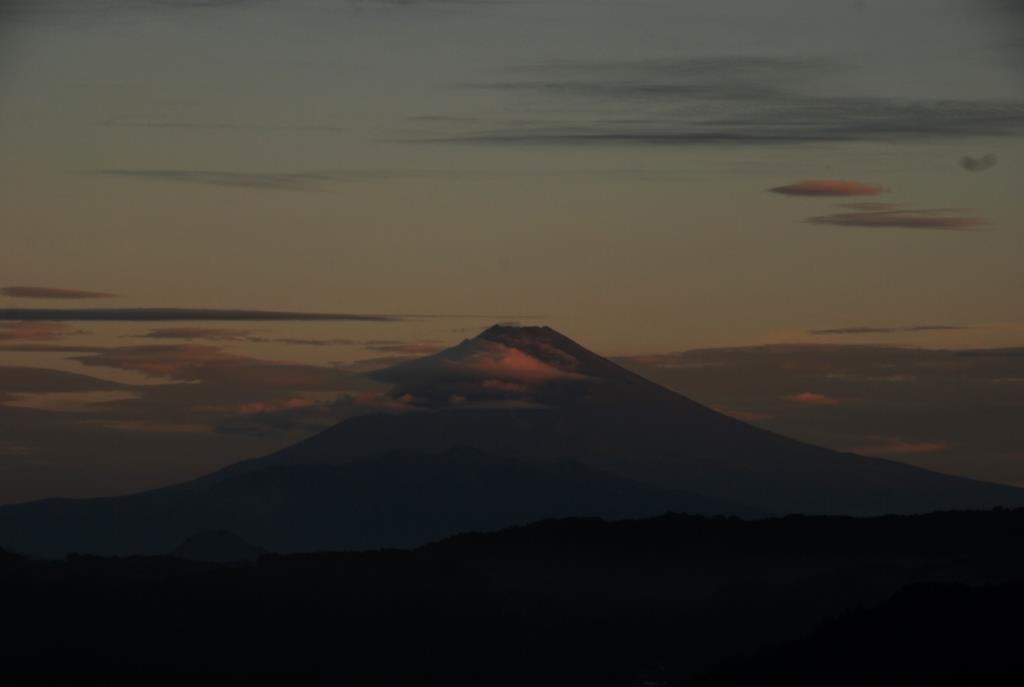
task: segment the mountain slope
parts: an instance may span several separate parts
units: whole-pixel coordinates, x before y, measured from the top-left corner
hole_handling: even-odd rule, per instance
[[[542,519],[578,516],[616,518],[653,516],[668,511],[719,514],[744,510],[737,505],[629,481],[574,463],[537,464],[498,458],[472,449],[456,448],[440,454],[395,453],[341,465],[307,464],[269,466],[191,489],[169,489],[118,498],[44,501],[0,508],[0,542],[13,551],[56,557],[72,551],[116,555],[165,553],[193,535],[222,531],[276,552],[407,547],[421,545],[458,532],[492,530]]]

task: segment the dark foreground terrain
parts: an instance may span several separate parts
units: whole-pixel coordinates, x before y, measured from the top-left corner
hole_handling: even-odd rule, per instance
[[[102,679],[108,684],[153,684],[176,672],[291,672],[286,684],[403,685],[712,685],[995,684],[995,672],[1021,668],[1016,629],[1024,616],[1024,514],[1023,510],[951,513],[866,519],[793,517],[756,521],[671,515],[640,521],[561,520],[487,534],[460,536],[412,551],[263,555],[249,562],[217,563],[170,557],[103,558],[80,555],[53,562],[0,553],[0,654],[7,685]],[[226,535],[182,547],[178,553],[238,544]]]

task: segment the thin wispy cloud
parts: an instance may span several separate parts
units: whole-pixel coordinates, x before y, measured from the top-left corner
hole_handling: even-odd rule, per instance
[[[46,321],[61,322],[82,321],[105,322],[218,321],[257,322],[338,321],[373,322],[393,322],[405,319],[399,316],[371,314],[331,313],[311,313],[278,311],[169,308],[129,308],[115,309],[103,308],[81,309],[36,309],[8,308],[0,310],[0,321]]]
[[[10,286],[0,288],[0,294],[11,297],[18,298],[49,299],[67,299],[71,300],[82,299],[93,299],[116,298],[117,294],[70,289],[28,286]]]
[[[330,174],[311,172],[264,173],[230,171],[179,170],[163,169],[107,169],[90,172],[96,175],[147,181],[180,183],[220,187],[228,187],[261,190],[308,190],[333,178]]]
[[[358,341],[346,338],[326,338],[322,339],[281,337],[269,337],[253,330],[210,328],[206,327],[168,327],[154,329],[144,334],[137,335],[131,338],[139,338],[169,340],[259,343],[275,343],[306,346],[349,346],[358,345]]]
[[[233,131],[269,131],[321,133],[335,133],[347,131],[345,127],[328,125],[308,124],[261,124],[249,122],[231,122],[208,120],[128,116],[117,116],[102,120],[98,125],[109,128],[192,130]]]
[[[259,190],[300,191],[315,191],[330,183],[353,183],[399,181],[414,181],[424,179],[449,179],[456,180],[497,175],[493,172],[445,170],[437,169],[377,170],[372,169],[307,172],[269,172],[223,171],[179,169],[102,169],[85,172],[91,175],[150,182],[199,185],[211,187]]]
[[[1024,100],[964,99],[927,100],[883,97],[822,95],[817,86],[844,67],[826,60],[792,60],[763,57],[718,58],[544,63],[527,67],[510,77],[472,86],[516,95],[523,102],[523,116],[423,137],[425,141],[503,144],[598,145],[603,144],[696,145],[760,145],[871,141],[920,141],[966,136],[1006,136],[1024,132]],[[551,116],[537,116],[536,100],[544,101]]]
[[[808,218],[807,222],[812,224],[862,228],[888,228],[935,231],[968,232],[981,231],[988,223],[984,218],[961,215],[962,210],[952,209],[927,209],[923,210],[880,210],[845,212]]]
[[[27,321],[23,322],[0,322],[0,342],[18,341],[23,342],[40,342],[60,340],[69,336],[86,333],[62,323],[46,321]]]
[[[948,331],[958,331],[970,329],[966,326],[948,325],[914,325],[898,327],[853,327],[809,330],[808,334],[817,335],[850,335],[883,334]]]
[[[133,338],[184,340],[193,341],[197,340],[212,341],[245,341],[254,335],[253,330],[230,329],[203,327],[169,327],[154,329],[144,334],[137,335]]]
[[[977,158],[968,156],[964,156],[961,160],[961,167],[967,171],[978,172],[982,172],[995,167],[998,163],[998,157],[991,153]]]
[[[420,341],[377,341],[363,342],[361,345],[363,349],[381,353],[412,356],[423,355],[427,355],[438,352],[444,348],[444,343],[436,340],[422,340]]]
[[[883,193],[886,189],[881,186],[852,181],[828,179],[819,179],[815,180],[806,180],[793,184],[776,187],[768,190],[774,193],[783,195],[807,197],[836,197],[859,196],[871,196]]]
[[[828,395],[815,392],[802,392],[786,396],[785,395],[784,400],[801,405],[819,407],[828,407],[840,405],[841,401]]]

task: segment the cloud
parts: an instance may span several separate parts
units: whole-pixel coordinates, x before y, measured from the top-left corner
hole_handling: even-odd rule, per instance
[[[554,380],[579,379],[580,375],[564,371],[525,353],[516,348],[507,347],[502,344],[495,344],[485,349],[478,350],[459,363],[452,364],[450,368],[464,371],[471,375],[489,380],[510,381],[525,383],[541,383]]]
[[[337,321],[386,322],[401,321],[404,317],[372,314],[315,313],[249,310],[224,310],[177,308],[73,309],[36,309],[8,308],[0,310],[0,321],[87,321],[110,322],[207,321],[232,321],[247,322],[270,321]]]
[[[477,383],[490,380],[528,384],[542,384],[549,381],[562,380],[580,380],[586,377],[549,364],[516,348],[500,343],[483,339],[471,339],[438,355],[420,359],[401,365],[378,374],[376,378],[399,383],[449,381],[473,381]]]
[[[226,171],[174,170],[119,169],[95,170],[92,174],[150,181],[184,183],[220,187],[228,187],[267,190],[307,190],[316,184],[331,180],[331,175],[313,172],[281,173],[262,173]]]
[[[243,357],[230,354],[217,347],[191,344],[181,345],[114,347],[96,349],[90,354],[76,359],[86,365],[106,367],[143,373],[148,375],[188,381],[204,379],[209,368],[244,361]]]
[[[122,388],[121,384],[81,374],[41,368],[0,366],[0,394],[24,394],[28,393],[39,394],[69,392],[89,392],[113,390]]]
[[[432,169],[412,170],[345,170],[306,172],[261,172],[178,169],[102,169],[85,172],[92,175],[123,178],[142,181],[201,185],[210,187],[290,191],[311,191],[328,182],[366,182],[436,178],[460,179],[465,178],[478,178],[483,172],[465,172]],[[285,131],[312,131],[335,130],[329,127],[317,127],[293,125],[283,125],[271,127],[175,122],[137,122],[117,124],[107,123],[106,126],[127,126],[151,128],[218,129],[265,129]]]
[[[362,349],[383,353],[387,353],[412,356],[427,355],[438,352],[446,346],[442,342],[435,340],[422,340],[409,342],[393,341],[378,341],[362,342]]]
[[[946,325],[913,325],[898,327],[855,327],[809,330],[811,335],[852,335],[875,334],[911,333],[918,332],[951,331],[957,331],[970,329],[966,326]]]
[[[80,345],[52,344],[44,343],[24,343],[6,344],[0,343],[0,351],[9,352],[18,352],[57,353],[88,353],[102,351],[103,347]]]
[[[116,298],[117,294],[77,290],[43,287],[21,286],[0,287],[0,294],[17,298],[60,299],[83,299]]]
[[[987,154],[981,157],[977,158],[965,156],[961,159],[961,167],[967,171],[978,172],[986,171],[997,165],[998,161],[998,157],[994,154]]]
[[[841,401],[824,394],[813,392],[802,392],[796,394],[785,396],[785,400],[802,405],[823,407],[840,405]]]
[[[765,145],[871,141],[923,141],[972,136],[1006,137],[1024,132],[1024,101],[1008,99],[915,100],[903,98],[823,95],[823,86],[843,65],[817,60],[790,60],[761,57],[542,63],[522,70],[509,78],[475,86],[515,95],[520,105],[510,99],[504,111],[522,107],[522,116],[477,124],[448,124],[421,139],[430,142],[457,142],[520,145],[584,145],[639,144],[664,146],[713,145]],[[550,102],[545,115],[539,117],[534,101],[521,96],[532,93]]]
[[[201,327],[165,327],[151,330],[145,334],[139,335],[132,338],[144,338],[168,340],[175,340],[262,343],[281,343],[291,345],[318,346],[348,346],[356,344],[355,340],[345,338],[313,339],[274,337],[261,336],[255,330],[228,329]]]
[[[169,339],[187,340],[228,341],[246,341],[253,334],[252,330],[225,329],[202,327],[170,327],[154,329],[145,334],[139,335],[135,338]]]
[[[980,231],[988,222],[982,218],[957,215],[960,210],[950,209],[930,209],[926,210],[875,210],[846,212],[808,218],[807,222],[812,224],[848,227],[879,228],[894,228],[920,230],[955,231],[959,232]]]
[[[395,385],[390,392],[393,398],[409,397],[417,407],[506,407],[509,402],[537,407],[549,393],[558,393],[559,382],[576,382],[589,381],[590,377],[571,371],[575,360],[545,360],[501,342],[477,338],[464,341],[458,345],[431,356],[419,358],[374,371],[369,375],[374,379]]]
[[[175,345],[129,346],[98,348],[76,358],[83,365],[124,370],[172,380],[231,385],[238,389],[322,391],[337,391],[351,384],[351,377],[334,368],[262,360],[227,352],[220,347],[198,344],[179,344]]]
[[[245,404],[239,409],[241,413],[225,418],[216,425],[215,431],[219,433],[264,438],[299,432],[310,433],[323,430],[336,424],[346,418],[365,413],[400,413],[413,412],[417,410],[412,397],[396,398],[384,393],[361,392],[342,394],[333,400],[318,402],[303,398],[286,398],[274,403]]]
[[[107,390],[105,391],[54,391],[17,394],[12,398],[6,401],[3,405],[9,408],[24,408],[50,412],[63,412],[74,413],[97,412],[103,410],[103,406],[110,403],[139,398],[138,394],[134,392],[125,390]]]
[[[13,341],[25,341],[42,342],[59,340],[69,336],[86,333],[62,323],[46,321],[25,321],[27,322],[0,323],[0,342]]]
[[[818,180],[807,180],[792,184],[769,189],[772,193],[794,196],[828,197],[877,195],[885,191],[884,187],[866,184],[859,182],[838,180],[820,179]]]

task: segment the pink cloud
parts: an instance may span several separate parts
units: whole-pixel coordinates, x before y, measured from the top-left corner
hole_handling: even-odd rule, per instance
[[[528,354],[518,349],[497,342],[475,341],[476,345],[459,358],[446,360],[445,364],[449,369],[480,378],[484,381],[515,382],[526,384],[536,384],[554,380],[583,379],[582,375],[560,369]]]
[[[485,390],[490,391],[518,394],[526,393],[529,389],[527,385],[519,383],[502,381],[495,379],[487,379],[482,382],[480,386]]]
[[[55,322],[40,321],[36,322],[17,322],[6,324],[0,324],[0,341],[52,341],[61,339],[68,336],[86,333],[66,324]]]
[[[242,404],[236,409],[239,414],[256,414],[276,412],[310,407],[314,406],[318,403],[314,400],[303,398],[289,398],[280,400],[267,402],[263,401]]]
[[[738,410],[732,410],[727,408],[713,407],[716,411],[747,423],[759,423],[768,421],[772,419],[772,415],[762,412]]]
[[[840,405],[841,401],[827,395],[813,392],[804,392],[783,397],[785,400],[802,405],[823,407]]]

